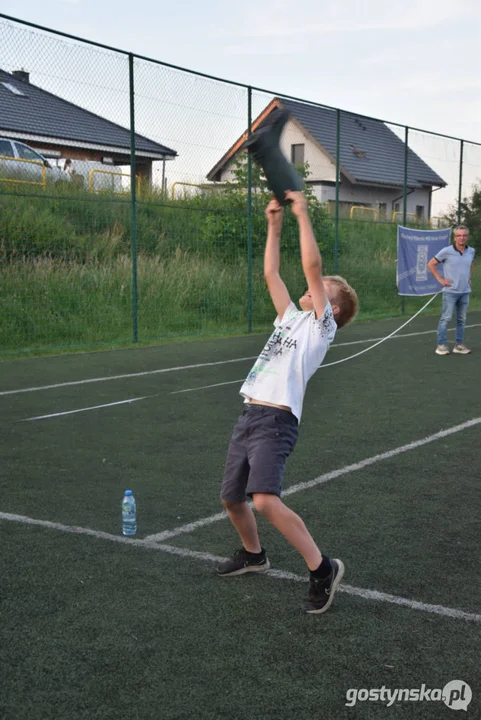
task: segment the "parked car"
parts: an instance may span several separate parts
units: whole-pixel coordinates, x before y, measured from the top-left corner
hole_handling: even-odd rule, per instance
[[[0,180],[36,182],[41,183],[45,182],[50,183],[67,182],[71,182],[71,176],[59,168],[52,165],[41,154],[24,143],[4,138],[0,138]]]

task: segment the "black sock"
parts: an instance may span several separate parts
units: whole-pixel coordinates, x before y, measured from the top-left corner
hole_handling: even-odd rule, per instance
[[[317,569],[310,572],[311,577],[319,579],[325,579],[331,574],[332,570],[332,565],[330,559],[325,555],[323,555],[323,559],[321,563]]]
[[[254,558],[260,558],[261,556],[264,552],[264,551],[261,547],[261,551],[258,553],[254,553],[247,551],[244,547],[244,549],[247,554],[248,555],[253,557]]]

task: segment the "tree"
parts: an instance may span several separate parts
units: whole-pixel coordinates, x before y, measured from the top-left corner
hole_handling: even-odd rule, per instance
[[[481,249],[481,185],[477,184],[473,188],[471,197],[464,197],[460,204],[460,222],[458,222],[458,214],[457,207],[451,207],[449,212],[446,216],[446,220],[453,226],[460,224],[466,225],[470,232],[470,244]]]

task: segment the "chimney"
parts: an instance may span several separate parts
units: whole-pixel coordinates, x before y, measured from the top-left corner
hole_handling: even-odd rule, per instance
[[[12,72],[12,75],[23,82],[28,83],[29,83],[29,72],[27,72],[23,70],[17,70]]]

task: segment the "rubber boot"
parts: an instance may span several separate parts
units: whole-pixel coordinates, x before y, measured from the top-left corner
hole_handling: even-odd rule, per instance
[[[285,205],[289,202],[285,197],[286,190],[297,191],[303,191],[304,181],[295,168],[285,157],[280,147],[280,135],[291,114],[285,109],[275,109],[262,125],[248,139],[243,145],[242,150],[246,147],[263,170],[269,187],[281,205]]]

